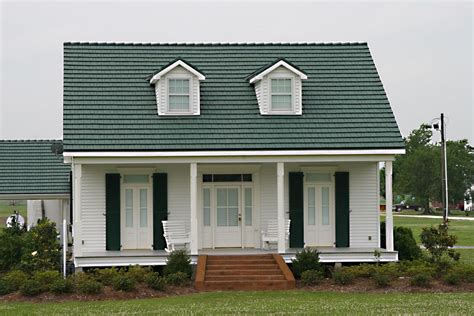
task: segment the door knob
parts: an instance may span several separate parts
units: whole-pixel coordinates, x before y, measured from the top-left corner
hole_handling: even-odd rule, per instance
[[[242,219],[242,217],[240,213],[238,216],[238,221],[240,222]]]

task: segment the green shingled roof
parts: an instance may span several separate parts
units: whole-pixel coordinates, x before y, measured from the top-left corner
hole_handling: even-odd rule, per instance
[[[51,146],[56,143],[61,143],[61,140],[0,140],[0,196],[4,194],[66,194],[70,192],[69,183],[70,165],[64,163],[62,154],[57,155],[51,152]]]
[[[106,151],[225,150],[348,149],[380,149],[403,148],[403,141],[368,47],[366,43],[332,44],[129,44],[65,43],[64,48],[64,141],[65,151]],[[248,81],[248,75],[282,58],[294,65],[308,75],[308,79],[303,81],[303,116],[260,116],[254,88]],[[177,58],[183,58],[206,75],[206,80],[201,82],[201,116],[158,117],[154,89],[146,78]]]

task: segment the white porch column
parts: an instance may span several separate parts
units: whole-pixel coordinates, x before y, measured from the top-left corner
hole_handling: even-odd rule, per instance
[[[392,184],[392,176],[393,170],[392,165],[392,161],[385,161],[385,181],[386,203],[386,248],[389,252],[394,250],[393,231],[393,224],[392,205],[393,201]]]
[[[190,246],[191,255],[198,255],[198,231],[197,208],[197,163],[191,163],[190,166],[190,219],[191,223],[190,228],[191,229],[190,236],[191,237]]]
[[[72,168],[73,176],[73,236],[74,240],[73,255],[76,256],[82,256],[82,234],[81,211],[81,198],[82,176],[82,165],[73,162]]]
[[[285,234],[285,227],[284,204],[284,163],[280,161],[277,165],[277,208],[278,230],[278,253],[285,253],[286,249]]]

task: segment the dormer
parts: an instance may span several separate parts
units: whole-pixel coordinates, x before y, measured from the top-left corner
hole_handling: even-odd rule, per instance
[[[200,81],[205,80],[205,76],[180,58],[155,74],[150,80],[150,84],[154,84],[158,111],[158,115],[163,116],[192,115],[200,115]]]
[[[287,61],[281,59],[276,62],[264,68],[250,78],[249,83],[254,84],[256,95],[260,110],[261,115],[302,115],[302,80],[307,79],[307,75]]]

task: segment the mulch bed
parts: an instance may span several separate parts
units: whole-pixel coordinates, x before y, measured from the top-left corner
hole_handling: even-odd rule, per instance
[[[465,292],[474,292],[474,283],[462,283],[456,286],[448,285],[442,281],[436,280],[432,281],[430,287],[415,287],[410,285],[408,278],[400,278],[391,282],[390,286],[386,287],[377,287],[371,279],[357,279],[353,283],[346,285],[338,285],[329,279],[323,280],[320,284],[313,286],[303,286],[298,280],[297,285],[297,290],[302,291],[350,293],[442,293]],[[141,283],[134,292],[126,292],[116,291],[109,287],[104,287],[103,292],[96,295],[88,295],[77,293],[57,295],[50,293],[44,293],[34,297],[25,297],[18,293],[14,293],[0,297],[0,302],[31,302],[35,303],[46,302],[87,301],[118,300],[124,300],[148,298],[156,298],[185,295],[199,292],[192,285],[180,287],[176,286],[171,286],[167,287],[166,291],[157,291],[150,289]]]

